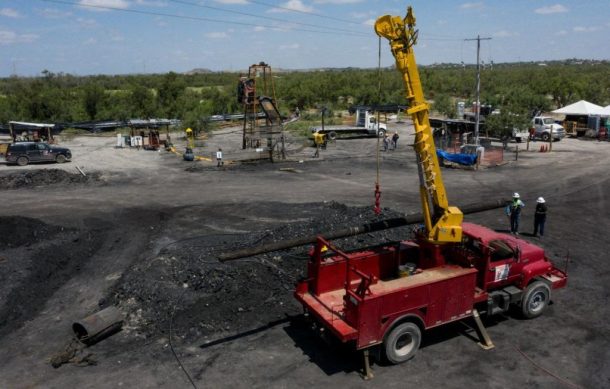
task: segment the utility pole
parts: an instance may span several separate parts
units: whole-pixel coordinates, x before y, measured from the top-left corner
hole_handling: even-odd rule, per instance
[[[477,38],[471,39],[465,39],[465,41],[472,41],[477,40],[477,71],[476,94],[475,131],[475,145],[479,146],[480,143],[479,138],[480,114],[480,40],[490,40],[493,38],[489,37],[481,38],[478,34]]]

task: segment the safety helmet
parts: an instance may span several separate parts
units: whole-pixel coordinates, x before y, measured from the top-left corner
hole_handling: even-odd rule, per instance
[[[545,199],[542,197],[540,197],[537,199],[537,203],[545,203]]]
[[[513,198],[519,199],[520,197],[519,193],[515,192],[513,195]]]

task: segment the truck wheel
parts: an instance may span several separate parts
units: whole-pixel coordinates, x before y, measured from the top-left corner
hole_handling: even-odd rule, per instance
[[[333,131],[331,131],[327,134],[327,138],[331,140],[335,140],[337,137],[337,133]]]
[[[26,166],[29,162],[28,158],[24,156],[20,156],[22,157],[17,158],[16,163],[20,166]]]
[[[386,130],[379,130],[378,133],[378,137],[380,138],[384,138],[386,132],[384,131]]]
[[[61,154],[60,154],[56,156],[56,162],[58,163],[62,163],[66,162],[66,158],[65,155]]]
[[[419,348],[421,341],[421,332],[418,326],[414,323],[410,322],[406,322],[399,325],[393,329],[385,339],[383,348],[386,359],[393,364],[399,364],[413,358]]]
[[[550,137],[551,136],[547,133],[543,133],[541,137],[542,140],[546,142],[549,141]]]
[[[528,286],[522,298],[521,304],[523,316],[529,319],[535,318],[543,314],[549,303],[551,295],[551,291],[548,285],[541,281],[536,281]]]
[[[521,143],[522,142],[522,138],[520,137],[516,137],[515,139],[517,143]]]

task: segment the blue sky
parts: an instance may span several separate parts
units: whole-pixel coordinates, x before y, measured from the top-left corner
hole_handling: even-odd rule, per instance
[[[265,61],[275,68],[299,69],[325,67],[377,67],[378,41],[372,27],[375,19],[383,14],[404,15],[407,5],[413,5],[421,40],[415,50],[418,64],[476,62],[476,42],[463,40],[479,36],[493,38],[482,42],[481,59],[486,62],[537,61],[572,58],[610,60],[610,0],[507,0],[501,1],[391,0],[69,0],[0,0],[0,77],[15,74],[24,76],[39,75],[42,70],[82,75],[95,74],[155,73],[171,71],[182,72],[197,68],[216,70],[243,70],[253,63]],[[382,42],[382,66],[393,63],[387,44]]]

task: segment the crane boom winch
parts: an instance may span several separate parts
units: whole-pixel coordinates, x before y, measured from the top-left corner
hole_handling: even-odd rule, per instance
[[[397,68],[401,73],[410,107],[407,112],[411,115],[415,130],[415,141],[414,146],[417,156],[420,185],[420,193],[423,210],[426,239],[432,243],[460,242],[462,237],[462,226],[463,214],[456,206],[449,206],[437,156],[429,120],[429,106],[425,100],[413,50],[413,46],[417,43],[418,32],[415,28],[415,19],[411,6],[404,20],[397,16],[386,15],[379,18],[375,24],[375,30],[378,35],[389,40],[392,53],[395,58]]]

